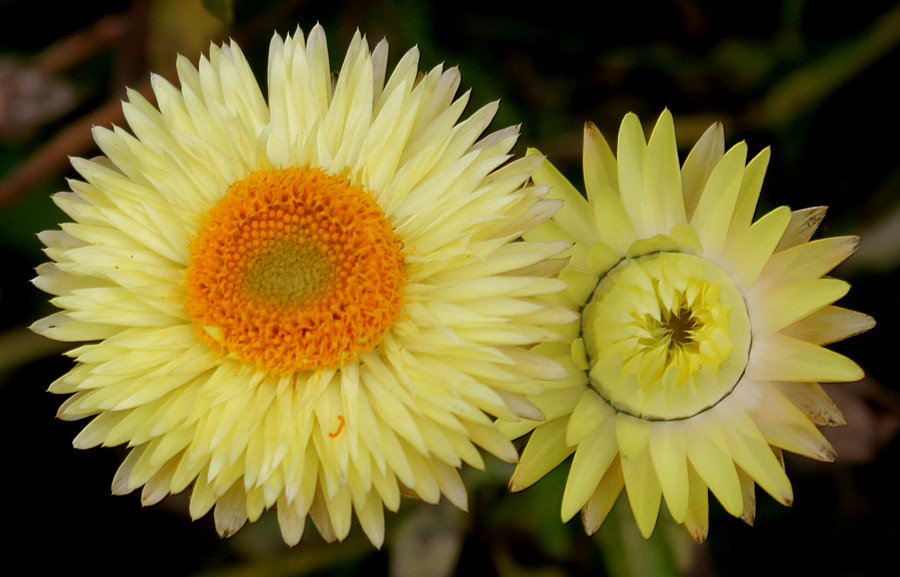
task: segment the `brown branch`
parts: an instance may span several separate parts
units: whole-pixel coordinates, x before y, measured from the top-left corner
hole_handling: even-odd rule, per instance
[[[0,180],[0,210],[27,194],[36,187],[51,178],[56,178],[67,170],[69,165],[69,157],[82,155],[93,147],[92,126],[107,126],[115,123],[122,124],[124,120],[121,102],[118,98],[113,98],[93,111],[68,125],[32,154],[23,164]],[[152,93],[149,78],[135,89],[148,98]]]
[[[69,70],[102,50],[106,49],[125,33],[127,26],[127,14],[116,13],[104,16],[86,28],[69,35],[48,47],[32,58],[32,63],[46,71],[56,74]]]
[[[39,185],[49,180],[57,178],[69,169],[69,157],[86,155],[94,147],[91,127],[125,123],[120,100],[117,95],[85,116],[70,123],[37,150],[15,170],[0,179],[0,210],[25,196]],[[262,34],[270,34],[273,28],[286,20],[306,0],[291,0],[278,5],[237,30],[232,31],[232,36],[241,43],[248,42]],[[65,69],[94,49],[79,32],[57,44],[44,57],[47,61],[41,65],[54,69]],[[114,28],[128,29],[128,21],[147,17],[141,10],[146,7],[144,2],[137,2],[133,11],[118,15],[123,21],[97,21],[96,31],[105,41],[115,41]],[[147,98],[153,97],[149,79],[144,79],[135,89]],[[162,75],[168,78],[175,78],[174,67]],[[66,59],[66,50],[71,50],[70,59]]]

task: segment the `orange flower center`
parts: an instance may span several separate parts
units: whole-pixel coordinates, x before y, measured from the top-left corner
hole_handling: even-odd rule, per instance
[[[230,353],[276,376],[336,366],[376,347],[402,308],[402,292],[406,280],[401,242],[378,204],[367,191],[352,186],[346,178],[329,174],[315,167],[261,170],[233,184],[219,203],[210,210],[196,239],[190,244],[190,262],[186,274],[187,307],[197,326],[197,334],[210,347],[225,354]]]

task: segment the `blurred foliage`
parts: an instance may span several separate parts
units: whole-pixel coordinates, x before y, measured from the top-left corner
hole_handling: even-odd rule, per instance
[[[82,567],[96,575],[201,575],[205,577],[390,575],[424,577],[451,575],[513,577],[807,574],[850,576],[881,574],[900,539],[894,463],[900,456],[900,403],[890,360],[900,327],[900,311],[894,301],[900,261],[900,171],[896,156],[900,6],[887,0],[854,3],[762,0],[751,5],[700,0],[638,0],[590,5],[561,0],[531,10],[512,2],[319,1],[309,0],[104,0],[54,5],[22,0],[0,2],[0,206],[0,398],[7,501],[2,573],[41,573]],[[760,494],[756,527],[750,528],[712,504],[710,541],[699,547],[664,516],[651,541],[639,537],[623,498],[596,536],[585,536],[578,519],[563,525],[558,516],[567,463],[521,494],[506,493],[509,466],[489,459],[487,471],[465,471],[470,497],[470,513],[405,500],[398,514],[389,514],[386,549],[375,551],[357,528],[343,544],[324,545],[312,529],[296,549],[283,546],[272,514],[225,541],[219,540],[209,519],[190,522],[183,494],[143,511],[136,496],[110,497],[108,486],[122,454],[116,449],[75,452],[69,444],[82,425],[53,419],[59,401],[43,390],[70,366],[57,345],[29,334],[24,326],[50,310],[45,297],[26,283],[43,258],[35,234],[63,219],[48,197],[73,176],[67,157],[97,155],[89,133],[92,125],[124,124],[119,104],[126,85],[146,93],[150,70],[172,79],[176,52],[195,60],[211,41],[236,38],[263,79],[270,35],[308,28],[320,21],[328,33],[334,69],[352,33],[359,28],[373,41],[388,37],[393,59],[418,44],[424,69],[442,63],[461,67],[464,89],[473,88],[470,111],[496,98],[503,101],[493,128],[522,123],[521,145],[537,146],[578,183],[582,125],[590,119],[611,136],[625,112],[635,111],[649,124],[664,106],[675,113],[680,143],[686,148],[712,121],[723,120],[729,144],[745,138],[753,152],[771,144],[773,156],[760,207],[831,205],[824,233],[863,235],[863,250],[836,273],[855,284],[844,304],[876,315],[880,327],[837,348],[859,360],[870,376],[862,383],[833,389],[851,425],[827,433],[845,459],[829,466],[789,457],[787,465],[795,483],[796,505],[787,510]]]

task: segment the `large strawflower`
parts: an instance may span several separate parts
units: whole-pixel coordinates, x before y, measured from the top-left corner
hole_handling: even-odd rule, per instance
[[[551,215],[561,202],[540,200],[546,191],[527,184],[540,158],[507,161],[518,132],[508,128],[478,140],[497,109],[491,104],[459,123],[468,95],[454,99],[460,74],[439,67],[419,76],[417,51],[406,53],[386,81],[387,43],[370,51],[364,37],[355,35],[338,76],[332,77],[324,33],[317,26],[305,41],[301,32],[271,41],[267,102],[237,45],[213,46],[196,70],[185,58],[178,61],[179,89],[159,77],[152,78],[158,109],[133,92],[123,107],[133,135],[119,128],[94,131],[105,158],[73,161],[85,181],[71,181],[72,193],[57,194],[57,203],[74,221],[41,236],[54,263],[41,266],[35,283],[63,310],[34,324],[37,333],[64,341],[99,341],[70,351],[77,365],[50,387],[53,393],[74,393],[60,408],[61,419],[94,418],[74,441],[77,448],[126,444],[132,449],[113,480],[113,493],[124,494],[142,486],[145,505],[191,487],[190,514],[196,519],[214,507],[217,529],[227,536],[275,506],[285,542],[298,543],[309,515],[326,540],[345,538],[354,512],[371,541],[380,546],[384,536],[383,507],[396,511],[402,493],[433,503],[442,496],[466,508],[466,493],[456,470],[464,463],[481,468],[480,446],[508,462],[516,459],[514,447],[493,424],[494,418],[541,417],[525,397],[542,391],[538,380],[562,378],[565,370],[526,348],[557,335],[541,325],[571,322],[572,312],[535,298],[562,289],[556,255],[568,247],[563,243],[518,242],[520,235]]]
[[[638,118],[631,113],[622,122],[616,156],[593,124],[586,127],[584,157],[585,199],[554,169],[547,164],[534,175],[535,183],[554,186],[551,194],[566,201],[564,209],[525,238],[574,242],[570,263],[561,275],[570,288],[552,299],[582,314],[580,320],[560,328],[565,342],[539,345],[536,349],[565,363],[573,376],[535,401],[548,418],[531,435],[511,482],[511,490],[524,489],[574,453],[562,504],[563,521],[581,510],[586,531],[595,532],[624,488],[639,527],[646,537],[652,533],[663,497],[673,518],[701,542],[707,535],[709,490],[729,513],[751,522],[755,513],[754,482],[784,505],[792,502],[792,490],[781,459],[782,449],[827,462],[836,456],[815,425],[842,425],[843,417],[818,383],[859,380],[863,373],[853,361],[820,346],[865,331],[873,325],[871,317],[831,305],[849,290],[846,282],[822,277],[856,250],[858,239],[850,237],[809,240],[825,213],[821,207],[793,212],[783,206],[752,222],[769,155],[766,149],[747,164],[744,142],[725,152],[721,125],[711,126],[680,166],[671,114],[664,112],[647,143]],[[539,424],[523,422],[505,427],[512,438]]]

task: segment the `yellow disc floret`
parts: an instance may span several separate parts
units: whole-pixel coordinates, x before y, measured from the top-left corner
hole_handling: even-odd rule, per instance
[[[401,244],[382,210],[370,193],[354,186],[343,176],[331,175],[316,167],[260,170],[235,183],[203,221],[203,227],[190,247],[191,258],[186,277],[187,305],[202,340],[216,350],[233,355],[274,375],[336,366],[376,346],[401,310],[405,271]]]

